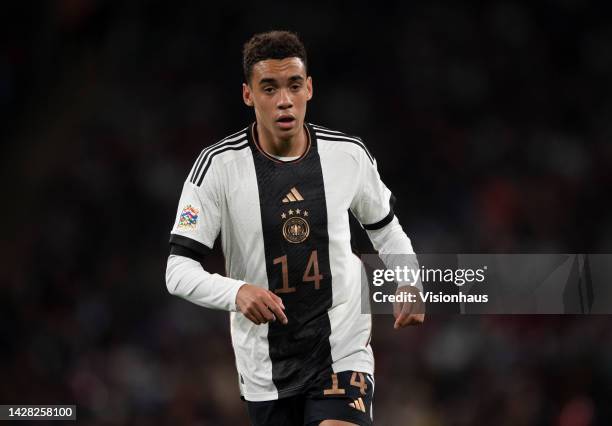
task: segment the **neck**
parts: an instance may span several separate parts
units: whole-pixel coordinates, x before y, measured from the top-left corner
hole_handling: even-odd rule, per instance
[[[267,153],[274,156],[285,157],[295,157],[300,156],[307,150],[308,140],[307,131],[303,125],[297,134],[288,138],[279,138],[269,132],[262,126],[256,125],[257,139],[261,148]]]

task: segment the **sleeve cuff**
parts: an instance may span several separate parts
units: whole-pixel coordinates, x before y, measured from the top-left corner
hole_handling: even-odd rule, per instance
[[[230,278],[226,278],[233,281],[232,286],[233,286],[230,292],[231,302],[230,300],[229,307],[229,311],[234,312],[239,312],[236,302],[236,300],[238,292],[242,286],[246,284],[246,282],[245,281],[235,280]]]

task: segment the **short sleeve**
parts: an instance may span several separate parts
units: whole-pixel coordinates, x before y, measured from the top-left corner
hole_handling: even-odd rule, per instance
[[[357,219],[366,230],[374,230],[379,229],[391,222],[394,216],[393,207],[395,199],[391,192],[382,181],[378,173],[376,161],[364,150],[360,150],[358,185],[357,190],[351,204],[350,208]]]
[[[170,243],[185,247],[203,256],[211,250],[219,233],[221,220],[218,185],[216,176],[212,168],[206,174],[200,185],[192,182],[188,179],[184,183],[173,228],[171,232]]]

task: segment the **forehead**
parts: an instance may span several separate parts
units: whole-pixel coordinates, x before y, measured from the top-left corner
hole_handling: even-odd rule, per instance
[[[290,58],[278,59],[268,59],[260,61],[253,65],[252,72],[253,81],[258,82],[262,79],[266,78],[281,79],[289,78],[296,75],[306,77],[306,72],[304,64],[300,58],[294,57],[288,57]]]

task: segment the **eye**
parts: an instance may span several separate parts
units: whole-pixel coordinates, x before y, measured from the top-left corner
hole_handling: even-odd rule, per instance
[[[274,93],[274,90],[276,90],[272,87],[268,86],[263,89],[265,93],[269,94]]]
[[[295,91],[299,90],[301,87],[301,85],[299,84],[295,84],[291,86],[291,89]]]

